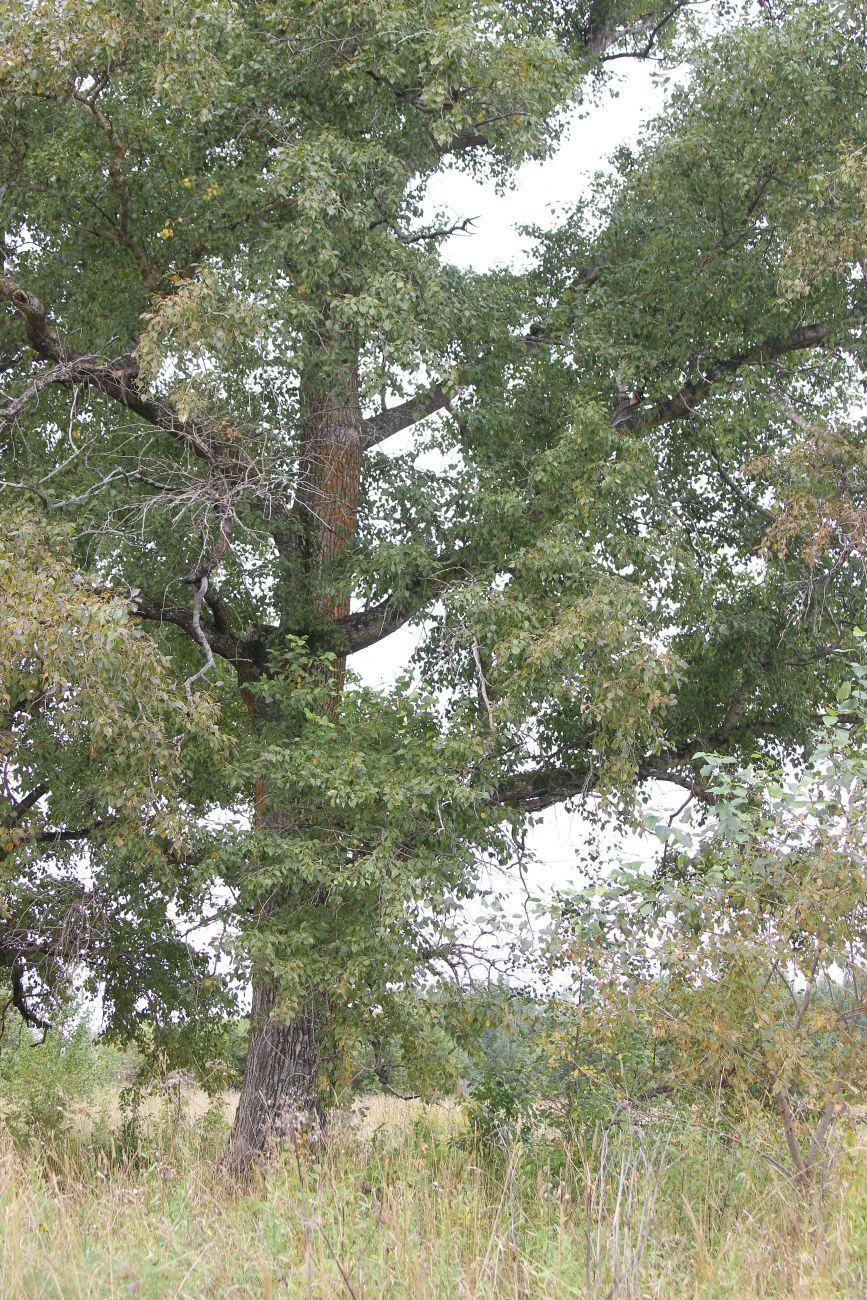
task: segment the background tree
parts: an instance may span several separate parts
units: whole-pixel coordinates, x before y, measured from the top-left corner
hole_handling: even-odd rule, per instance
[[[832,652],[860,607],[860,440],[842,414],[860,358],[863,284],[854,250],[802,275],[816,190],[830,177],[824,224],[856,232],[861,192],[845,170],[863,147],[863,24],[856,12],[797,5],[782,24],[748,20],[693,48],[691,79],[612,179],[540,244],[530,273],[460,274],[439,255],[449,221],[421,222],[426,182],[443,166],[464,166],[507,183],[517,163],[553,149],[567,109],[598,83],[607,61],[657,52],[675,38],[677,11],[638,4],[435,3],[107,4],[9,4],[2,19],[3,368],[8,496],[72,521],[75,556],[170,655],[182,694],[217,699],[234,760],[213,763],[213,788],[185,806],[191,825],[210,803],[239,814],[206,855],[254,982],[250,1051],[231,1155],[242,1166],[286,1113],[308,1110],[339,1076],[341,1051],[421,970],[457,968],[453,912],[474,887],[479,859],[511,855],[510,831],[553,802],[602,794],[623,813],[650,777],[696,787],[695,754],[770,740],[796,746],[835,677]],[[345,660],[412,620],[425,628],[415,681],[383,695],[356,687]],[[410,429],[411,450],[397,454],[382,445]]]

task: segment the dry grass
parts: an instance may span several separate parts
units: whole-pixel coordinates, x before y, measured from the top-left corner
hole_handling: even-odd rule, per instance
[[[471,1144],[458,1106],[428,1107],[376,1097],[363,1102],[352,1122],[338,1126],[320,1150],[287,1150],[253,1186],[227,1187],[217,1161],[225,1130],[227,1103],[209,1107],[201,1098],[152,1102],[137,1128],[118,1128],[106,1113],[41,1146],[0,1148],[0,1207],[3,1241],[0,1294],[5,1298],[178,1297],[367,1297],[468,1298],[532,1297],[715,1300],[719,1297],[861,1297],[867,1288],[867,1161],[855,1142],[843,1151],[836,1178],[815,1207],[801,1204],[781,1170],[704,1130],[660,1125],[616,1129],[544,1155],[517,1143],[488,1151]]]

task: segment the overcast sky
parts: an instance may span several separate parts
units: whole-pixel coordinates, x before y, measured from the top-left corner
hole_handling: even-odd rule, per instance
[[[651,65],[636,64],[623,73],[612,86],[620,93],[606,96],[595,106],[575,114],[555,156],[543,163],[528,163],[519,170],[515,189],[499,195],[492,184],[482,184],[459,171],[436,176],[428,191],[428,212],[446,211],[454,221],[475,218],[472,234],[453,236],[445,246],[445,255],[458,266],[484,271],[499,265],[521,265],[529,244],[516,230],[523,225],[548,225],[557,220],[556,211],[572,204],[585,192],[594,172],[606,166],[611,153],[622,143],[635,141],[643,122],[661,110],[664,100],[661,90],[653,83]],[[550,809],[528,836],[528,844],[540,862],[527,881],[532,890],[547,893],[554,887],[580,883],[575,854],[588,839],[587,829],[580,818],[559,808]],[[379,644],[352,657],[351,666],[369,686],[389,685],[405,666],[419,638],[418,630],[405,628]],[[629,860],[648,856],[652,845],[631,835],[621,846]],[[654,804],[669,814],[683,801],[672,787],[658,787],[659,795]]]

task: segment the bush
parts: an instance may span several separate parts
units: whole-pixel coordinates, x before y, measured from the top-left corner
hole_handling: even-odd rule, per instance
[[[96,1041],[88,1024],[80,1016],[59,1031],[51,1031],[45,1036],[19,1023],[5,1028],[0,1041],[0,1117],[16,1140],[60,1135],[71,1127],[77,1111],[94,1104],[107,1089],[122,1086],[129,1078],[134,1065],[128,1054]]]
[[[580,1044],[588,1039],[608,1063],[598,1075],[602,1089],[619,1083],[625,1104],[643,1104],[653,1095],[677,1107],[716,1096],[734,1131],[761,1106],[777,1118],[781,1147],[802,1189],[826,1172],[832,1131],[838,1120],[867,1097],[867,909],[864,904],[867,855],[867,664],[855,663],[827,712],[814,750],[797,773],[780,769],[758,753],[740,768],[734,758],[705,755],[701,774],[713,816],[698,828],[661,821],[653,827],[666,848],[656,871],[650,875],[643,863],[612,870],[606,882],[564,901],[555,940],[584,995],[560,1039],[564,1056],[572,1059],[576,1088],[583,1068]]]

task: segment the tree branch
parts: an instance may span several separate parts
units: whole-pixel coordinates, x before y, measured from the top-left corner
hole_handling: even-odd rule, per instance
[[[21,417],[32,402],[36,401],[44,390],[55,385],[70,385],[75,383],[75,367],[62,363],[40,373],[18,396],[10,401],[0,411],[0,434],[4,433]]]
[[[646,60],[652,57],[658,38],[682,10],[692,7],[693,0],[678,0],[671,8],[663,11],[657,20],[654,12],[642,18],[631,26],[623,29],[607,29],[602,25],[595,27],[588,46],[589,52],[600,57],[602,64],[624,59]],[[643,37],[643,44],[633,49],[608,51],[614,46],[630,38],[637,40]]]
[[[442,155],[463,153],[476,148],[488,148],[491,142],[489,137],[477,129],[469,129],[454,135],[446,145],[442,146],[439,151]]]
[[[77,352],[61,339],[49,322],[47,312],[39,300],[9,278],[0,276],[0,297],[5,297],[24,320],[28,343],[41,358],[55,362],[54,369],[37,378],[28,390],[0,413],[0,428],[18,412],[9,413],[26,395],[31,400],[50,383],[66,386],[92,386],[107,398],[117,402],[150,424],[175,438],[231,485],[249,485],[255,468],[240,458],[238,452],[197,421],[182,419],[171,406],[142,392],[139,384],[140,370],[134,355],[127,354],[107,363],[90,354]]]
[[[49,323],[47,313],[39,300],[8,277],[0,276],[0,296],[6,297],[24,321],[27,340],[32,349],[43,359],[63,364],[75,362],[78,358],[78,354],[61,341],[60,337]]]
[[[453,399],[468,384],[457,382],[447,386],[438,382],[421,391],[397,406],[380,412],[362,421],[363,449],[368,449],[439,411],[448,407]],[[599,281],[607,265],[605,259],[599,259],[575,275],[568,285],[569,289],[590,288]],[[541,324],[532,325],[527,334],[512,340],[518,348],[531,348],[563,341],[561,336],[555,339],[547,337]],[[466,364],[467,370],[471,365],[483,362],[490,354],[486,349]]]
[[[557,765],[548,765],[514,774],[495,789],[492,800],[495,804],[521,808],[529,812],[540,812],[556,804],[578,795],[590,793],[595,786],[595,772],[589,761],[584,767],[568,767]]]
[[[192,701],[192,687],[195,682],[205,676],[214,666],[214,656],[208,638],[205,634],[201,624],[201,613],[203,601],[208,588],[208,574],[203,574],[200,579],[195,593],[191,624],[193,634],[203,649],[205,656],[205,664],[183,682],[183,687],[188,699]]]
[[[362,446],[366,450],[410,427],[440,410],[447,408],[458,387],[447,387],[439,382],[429,388],[419,392],[399,405],[381,412],[362,421]]]
[[[399,242],[405,245],[443,240],[455,234],[472,234],[471,228],[479,217],[468,217],[445,227],[435,227],[414,232],[405,232],[395,229],[394,233]]]
[[[171,624],[181,629],[199,645],[203,646],[203,637],[212,652],[230,663],[235,668],[242,683],[258,680],[264,670],[262,630],[249,637],[239,637],[201,622],[201,600],[197,612],[166,601],[160,602],[139,593],[132,612],[135,617],[164,624]],[[204,576],[196,581],[203,600],[205,592],[202,588]]]
[[[739,684],[726,707],[721,722],[712,734],[701,739],[696,738],[678,749],[645,757],[637,764],[636,781],[658,780],[683,787],[708,802],[713,802],[700,777],[691,767],[697,753],[754,742],[758,736],[779,734],[772,722],[754,718],[745,722],[753,682],[746,680]],[[496,788],[493,797],[494,804],[523,808],[527,811],[538,812],[565,800],[591,793],[595,789],[597,770],[589,754],[585,761],[568,766],[554,762],[513,774]],[[821,647],[809,655],[765,659],[760,666],[765,671],[804,666],[839,653],[837,644]]]
[[[12,810],[16,824],[20,821],[21,817],[35,806],[41,798],[49,792],[49,787],[45,782],[36,786],[18,800],[12,800]]]
[[[408,596],[396,597],[391,595],[372,607],[357,611],[338,620],[331,626],[326,638],[330,647],[333,642],[340,653],[352,655],[382,641],[408,622],[419,609],[419,600]]]
[[[24,984],[24,977],[26,966],[24,956],[18,955],[13,962],[11,972],[12,1002],[28,1026],[41,1029],[47,1032],[51,1028],[50,1023],[31,1010],[28,1004]]]
[[[154,293],[157,288],[157,280],[150,267],[145,251],[132,233],[130,196],[123,179],[123,167],[126,149],[113,124],[96,102],[102,86],[98,85],[89,95],[78,89],[73,89],[73,98],[87,108],[99,128],[105,134],[111,149],[111,160],[109,164],[109,178],[118,204],[120,241],[128,249],[145,285]]]
[[[614,427],[636,432],[652,429],[667,423],[689,418],[697,406],[709,397],[715,384],[747,366],[768,364],[788,353],[822,346],[831,335],[831,326],[814,324],[800,327],[783,338],[768,339],[755,347],[729,357],[712,362],[700,377],[685,384],[676,394],[651,408],[643,407],[640,400],[622,404],[611,414]]]

